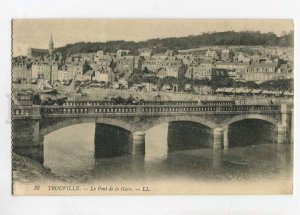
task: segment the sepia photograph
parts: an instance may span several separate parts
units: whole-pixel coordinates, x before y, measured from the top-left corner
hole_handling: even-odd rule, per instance
[[[294,24],[292,19],[96,19],[37,19],[12,19],[11,24],[12,45],[11,68],[12,195],[17,195],[181,195],[219,195],[246,194],[265,195],[278,194],[289,195],[293,193],[294,141]]]

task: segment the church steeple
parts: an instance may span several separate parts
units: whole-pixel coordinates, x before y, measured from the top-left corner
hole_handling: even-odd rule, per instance
[[[49,47],[48,52],[49,50],[49,55],[51,55],[54,49],[54,44],[52,36],[52,33],[50,39],[49,43]]]

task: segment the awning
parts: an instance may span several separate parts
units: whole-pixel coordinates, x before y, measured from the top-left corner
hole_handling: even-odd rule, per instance
[[[254,89],[250,92],[253,94],[258,94],[262,92],[262,90],[258,89]]]
[[[235,91],[237,93],[248,93],[252,90],[245,88],[236,88]]]
[[[262,94],[274,95],[278,95],[281,93],[278,91],[271,91],[266,90],[262,91]]]
[[[234,91],[234,88],[224,88],[224,92],[230,93]]]
[[[216,91],[218,93],[224,92],[224,89],[222,88],[217,88]]]

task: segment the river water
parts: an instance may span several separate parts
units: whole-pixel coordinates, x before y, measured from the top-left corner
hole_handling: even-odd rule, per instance
[[[234,181],[258,179],[265,179],[277,177],[289,178],[292,176],[293,162],[293,158],[292,145],[286,144],[279,145],[275,143],[265,142],[260,142],[256,144],[225,149],[202,148],[198,149],[175,151],[167,153],[167,134],[168,124],[162,124],[147,131],[146,136],[146,153],[145,158],[141,156],[134,157],[128,154],[119,157],[94,159],[94,148],[95,124],[85,123],[64,128],[47,135],[44,140],[44,165],[49,168],[59,178],[64,181],[79,182],[83,182],[109,180],[144,180],[161,179],[172,180],[177,178],[192,179],[190,180]]]

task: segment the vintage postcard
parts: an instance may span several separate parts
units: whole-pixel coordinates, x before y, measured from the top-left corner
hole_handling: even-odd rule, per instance
[[[292,20],[256,20],[136,19],[13,19],[12,24],[12,103],[11,107],[12,129],[12,195],[169,195],[232,194],[293,194],[293,188],[294,48],[294,26]]]

